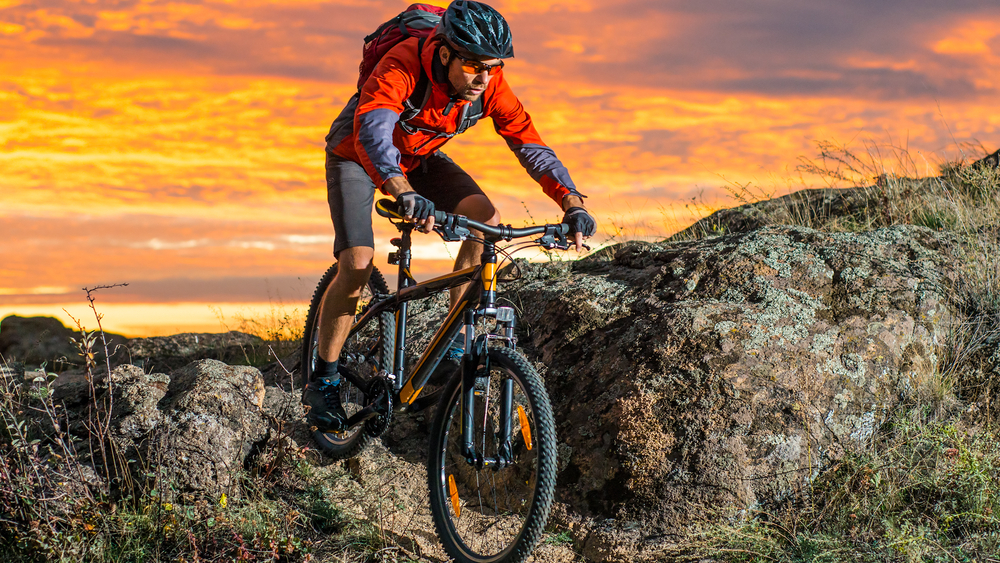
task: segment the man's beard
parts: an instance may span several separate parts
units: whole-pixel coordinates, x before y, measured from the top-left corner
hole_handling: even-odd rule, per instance
[[[458,97],[466,101],[474,101],[480,97],[485,91],[485,86],[481,86],[467,85],[462,91]],[[480,91],[473,93],[472,90],[475,89]]]

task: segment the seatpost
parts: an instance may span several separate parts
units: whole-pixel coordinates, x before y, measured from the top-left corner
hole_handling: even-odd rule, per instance
[[[405,223],[400,225],[401,237],[397,239],[392,239],[391,243],[398,249],[390,255],[390,263],[394,257],[398,264],[397,287],[397,292],[413,284],[410,273],[411,255],[411,242],[412,224]],[[395,340],[396,348],[394,352],[393,372],[395,376],[394,386],[397,393],[401,390],[405,377],[405,339],[408,303],[404,302],[398,306],[396,317],[396,329]]]

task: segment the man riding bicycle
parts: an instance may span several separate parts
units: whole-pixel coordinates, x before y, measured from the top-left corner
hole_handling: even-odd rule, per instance
[[[482,117],[491,117],[497,130],[529,174],[562,209],[579,252],[584,239],[596,233],[596,222],[586,209],[565,167],[539,136],[525,110],[503,77],[503,59],[513,57],[511,32],[503,16],[485,4],[463,0],[452,1],[432,36],[422,39],[412,37],[397,44],[382,57],[374,71],[334,122],[327,137],[326,164],[328,199],[335,232],[334,254],[338,262],[338,271],[325,297],[319,328],[319,354],[312,378],[303,392],[302,402],[307,406],[309,423],[324,432],[344,431],[346,416],[340,402],[338,359],[352,325],[358,301],[372,271],[374,247],[371,213],[376,188],[395,198],[402,213],[425,233],[433,229],[435,209],[466,216],[489,225],[499,225],[501,216],[475,181],[439,149],[452,137],[475,122],[469,115],[482,111]],[[455,271],[473,266],[480,261],[481,245],[473,240],[463,241],[455,262]],[[452,289],[453,305],[463,288]],[[424,100],[416,109],[410,101],[416,97]]]

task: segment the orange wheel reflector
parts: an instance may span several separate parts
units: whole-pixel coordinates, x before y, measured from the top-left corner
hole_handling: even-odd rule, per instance
[[[456,483],[453,475],[448,475],[448,482],[449,494],[456,517],[459,518],[461,513],[460,499],[459,498]]]
[[[528,450],[532,450],[532,438],[528,418],[522,406],[518,405],[517,409],[521,427],[521,431],[525,441],[526,446]]]

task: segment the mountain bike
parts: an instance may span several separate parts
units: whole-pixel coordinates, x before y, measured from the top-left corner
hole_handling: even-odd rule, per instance
[[[491,226],[457,215],[436,211],[434,230],[446,241],[477,240],[483,244],[482,264],[419,283],[410,275],[412,223],[404,221],[392,200],[378,200],[375,212],[391,221],[402,234],[390,242],[396,248],[389,256],[389,263],[398,266],[398,289],[391,294],[382,275],[375,267],[358,303],[356,318],[340,356],[342,403],[348,415],[347,431],[332,433],[314,431],[315,442],[329,457],[344,458],[355,456],[368,441],[386,432],[396,412],[416,412],[437,403],[427,464],[431,514],[437,532],[447,553],[457,561],[482,563],[517,562],[524,560],[540,539],[553,501],[557,461],[555,429],[551,405],[540,375],[516,348],[514,309],[497,304],[498,254],[508,259],[511,253],[530,246],[566,250],[568,225],[556,224],[514,228],[508,225]],[[406,348],[408,304],[468,283],[467,289],[449,312],[416,362],[408,369]],[[318,330],[321,304],[338,268],[336,263],[327,270],[314,293],[306,321],[302,361],[303,385],[309,381],[318,353]],[[436,393],[420,396],[456,343],[463,352],[459,365]],[[529,237],[538,237],[499,249],[497,242]],[[473,237],[472,228],[484,234],[482,238]]]

